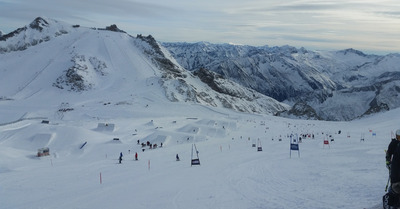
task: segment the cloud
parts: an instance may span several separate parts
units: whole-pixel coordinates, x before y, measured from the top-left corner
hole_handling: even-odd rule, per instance
[[[285,1],[277,0],[254,0],[250,1],[228,0],[213,1],[209,0],[195,1],[166,0],[162,1],[156,0],[96,0],[92,1],[72,0],[0,0],[0,28],[8,32],[29,23],[37,16],[43,16],[71,23],[83,25],[90,27],[102,27],[113,24],[133,35],[137,33],[146,34],[152,34],[157,40],[166,41],[207,41],[215,43],[226,43],[231,42],[255,45],[270,45],[291,44],[297,47],[310,47],[314,49],[332,47],[357,48],[353,45],[361,46],[365,49],[379,49],[381,44],[383,51],[391,52],[400,51],[400,44],[397,40],[400,35],[400,6],[397,0],[386,0],[382,1],[368,0],[331,0],[327,1],[305,0],[289,0]],[[394,43],[390,46],[386,42]],[[339,40],[344,44],[338,44]]]
[[[38,16],[44,16],[65,21],[74,20],[86,21],[96,23],[112,20],[131,20],[136,18],[140,19],[149,18],[166,18],[176,12],[173,8],[150,3],[125,0],[116,0],[112,1],[106,0],[86,1],[76,0],[37,0],[33,1],[25,0],[15,0],[11,2],[5,1],[0,1],[0,19],[9,19],[13,18],[28,21],[32,20]]]

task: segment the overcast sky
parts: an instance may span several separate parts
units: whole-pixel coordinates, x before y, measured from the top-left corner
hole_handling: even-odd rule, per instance
[[[354,48],[368,53],[383,54],[394,52],[400,52],[400,0],[394,0],[229,0],[64,0],[0,0],[0,30],[4,33],[8,33],[33,21],[36,17],[40,16],[88,27],[103,27],[115,24],[121,29],[132,35],[141,34],[146,35],[150,34],[162,42],[190,42],[207,41],[213,43],[231,43],[258,46],[266,45],[275,46],[290,45],[315,50],[334,50],[350,48]]]

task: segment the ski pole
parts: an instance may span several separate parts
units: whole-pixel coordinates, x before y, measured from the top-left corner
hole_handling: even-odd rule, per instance
[[[391,167],[389,167],[389,175],[387,183],[385,189],[385,191],[386,193],[389,185],[391,174]]]
[[[390,181],[390,174],[385,188],[385,192],[387,192],[389,183]]]
[[[389,167],[389,175],[387,183],[385,188],[385,192],[387,192],[390,180],[391,172],[391,167]],[[387,150],[385,150],[385,153],[387,153]]]

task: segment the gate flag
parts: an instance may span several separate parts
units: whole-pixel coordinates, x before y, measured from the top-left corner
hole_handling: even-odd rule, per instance
[[[300,157],[300,153],[299,148],[298,140],[293,140],[296,142],[292,142],[292,139],[293,133],[290,137],[290,159],[291,157],[291,151],[293,150],[298,152],[298,157]],[[297,137],[298,137],[297,133],[296,136]]]

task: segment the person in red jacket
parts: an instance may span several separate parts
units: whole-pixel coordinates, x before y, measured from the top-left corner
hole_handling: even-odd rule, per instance
[[[136,151],[135,156],[135,160],[138,160],[138,153]]]

